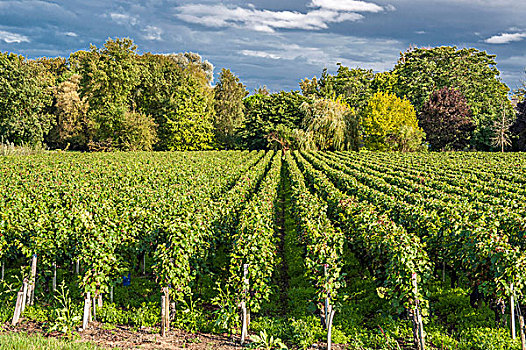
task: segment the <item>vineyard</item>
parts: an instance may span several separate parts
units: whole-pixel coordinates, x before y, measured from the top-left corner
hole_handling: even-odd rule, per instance
[[[526,278],[526,156],[518,153],[429,153],[222,151],[115,153],[49,153],[20,157],[0,157],[0,323],[0,334],[36,326],[46,333],[72,335],[96,327],[130,326],[171,338],[176,330],[231,335],[236,342],[263,348],[308,348],[312,346],[358,349],[520,349],[523,333],[522,304]]]

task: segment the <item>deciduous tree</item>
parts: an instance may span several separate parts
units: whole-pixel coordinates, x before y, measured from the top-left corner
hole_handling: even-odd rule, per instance
[[[331,98],[334,96],[342,96],[345,102],[352,108],[358,112],[363,108],[374,93],[372,85],[375,75],[371,69],[351,68],[339,64],[339,66],[336,74],[331,76],[325,68],[319,80],[315,77],[312,79],[305,79],[300,83],[300,87],[304,96],[310,96],[326,98]]]
[[[511,131],[515,138],[514,142],[515,146],[515,150],[524,152],[526,149],[526,100],[522,100],[524,101],[519,102],[516,109],[516,119],[514,123],[511,128]]]
[[[369,150],[415,151],[421,149],[422,142],[425,135],[418,125],[415,109],[408,100],[399,98],[395,95],[390,93],[376,92],[363,110],[361,121],[363,144]]]
[[[44,138],[51,129],[54,123],[54,118],[50,112],[53,101],[53,88],[55,84],[55,76],[46,70],[44,66],[34,61],[30,61],[19,55],[4,53],[0,53],[0,135],[5,139],[17,145],[24,143],[39,145],[43,142]]]
[[[443,88],[432,93],[429,99],[423,106],[419,115],[419,123],[427,135],[427,139],[432,150],[461,150],[467,147],[474,130],[475,125],[472,119],[471,110],[465,98],[459,91],[449,88]]]
[[[310,135],[309,139],[313,141],[318,150],[338,150],[357,149],[358,145],[357,136],[357,126],[354,111],[343,99],[341,96],[332,99],[326,98],[316,98],[311,101],[303,103],[301,107],[305,114],[303,125],[303,129]]]
[[[158,141],[155,147],[160,150],[199,150],[212,148],[213,144],[213,91],[206,80],[206,73],[202,70],[185,69],[165,55],[158,55],[146,54],[141,59],[145,68],[139,89],[137,109],[144,115],[151,115],[157,125],[157,133]]]
[[[268,145],[267,136],[276,130],[277,126],[281,124],[289,130],[293,130],[301,127],[304,117],[304,111],[300,108],[303,102],[307,101],[308,99],[295,91],[291,92],[281,92],[269,95],[255,94],[244,99],[245,109],[245,121],[242,127],[239,131],[239,135],[245,148],[252,149],[265,149]]]
[[[81,76],[80,89],[82,98],[87,100],[89,105],[88,117],[93,126],[93,135],[89,135],[90,143],[99,144],[106,144],[110,148],[123,148],[123,141],[120,137],[126,133],[128,113],[135,110],[137,106],[136,95],[142,71],[139,63],[136,45],[129,39],[109,39],[101,49],[91,46],[90,51],[77,53],[71,58],[73,65]]]
[[[235,131],[242,125],[244,118],[244,107],[243,100],[249,93],[246,88],[230,70],[226,69],[222,69],[218,82],[214,89],[215,94],[214,99],[214,105],[215,109],[214,122],[216,141],[222,148],[235,148],[237,144]]]
[[[402,54],[393,71],[397,77],[397,95],[407,97],[419,113],[434,91],[447,87],[461,91],[471,109],[474,122],[476,126],[470,142],[471,146],[480,150],[487,150],[491,149],[492,128],[495,120],[500,119],[503,102],[508,114],[512,114],[512,107],[507,97],[509,89],[500,79],[500,73],[496,66],[495,56],[473,48],[437,47],[433,48],[421,48],[411,49]]]
[[[81,98],[79,94],[79,85],[81,77],[77,74],[73,74],[70,78],[59,84],[54,91],[55,105],[56,125],[48,142],[60,147],[66,147],[70,144],[72,149],[86,149],[92,132],[93,127],[87,117],[88,105],[86,98]]]

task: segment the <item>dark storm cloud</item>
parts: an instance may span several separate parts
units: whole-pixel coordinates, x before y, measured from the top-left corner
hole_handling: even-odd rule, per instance
[[[216,66],[216,72],[222,67],[231,68],[252,89],[266,84],[273,90],[298,88],[298,80],[320,74],[324,66],[335,70],[337,62],[354,67],[359,66],[373,69],[377,71],[389,69],[395,64],[400,52],[412,44],[418,46],[456,45],[460,47],[475,47],[497,55],[498,66],[505,81],[514,89],[519,85],[526,62],[526,28],[522,20],[526,12],[526,3],[509,0],[363,0],[256,0],[249,2],[238,0],[215,1],[209,0],[174,1],[165,0],[113,1],[92,0],[32,1],[0,1],[0,50],[16,52],[30,57],[66,55],[73,51],[89,48],[90,42],[100,47],[108,37],[129,37],[134,39],[142,52],[173,52],[190,51],[199,52]]]

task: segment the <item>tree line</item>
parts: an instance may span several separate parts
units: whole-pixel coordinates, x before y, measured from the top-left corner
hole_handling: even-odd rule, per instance
[[[230,70],[222,68],[217,83],[213,85],[213,65],[195,53],[164,54],[140,53],[131,39],[108,39],[101,49],[91,45],[90,50],[74,52],[67,58],[42,58],[31,60],[12,53],[0,53],[0,138],[15,144],[44,145],[50,148],[92,151],[131,150],[261,149],[270,148],[309,150],[391,150],[395,151],[442,150],[526,150],[526,106],[524,88],[516,92],[516,106],[509,98],[510,90],[501,80],[494,56],[473,48],[459,50],[455,47],[411,48],[404,52],[391,70],[377,73],[363,68],[351,68],[338,64],[337,73],[331,74],[325,68],[320,77],[302,80],[297,91],[271,93],[265,88],[259,88],[252,95]]]

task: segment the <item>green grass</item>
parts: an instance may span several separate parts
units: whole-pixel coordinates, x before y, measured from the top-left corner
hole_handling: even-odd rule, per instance
[[[89,343],[77,343],[72,340],[67,340],[52,338],[46,338],[41,335],[30,335],[23,333],[8,333],[4,334],[0,334],[0,350],[14,350],[12,349],[21,350],[34,350],[38,349],[55,350],[100,350],[101,348]]]

